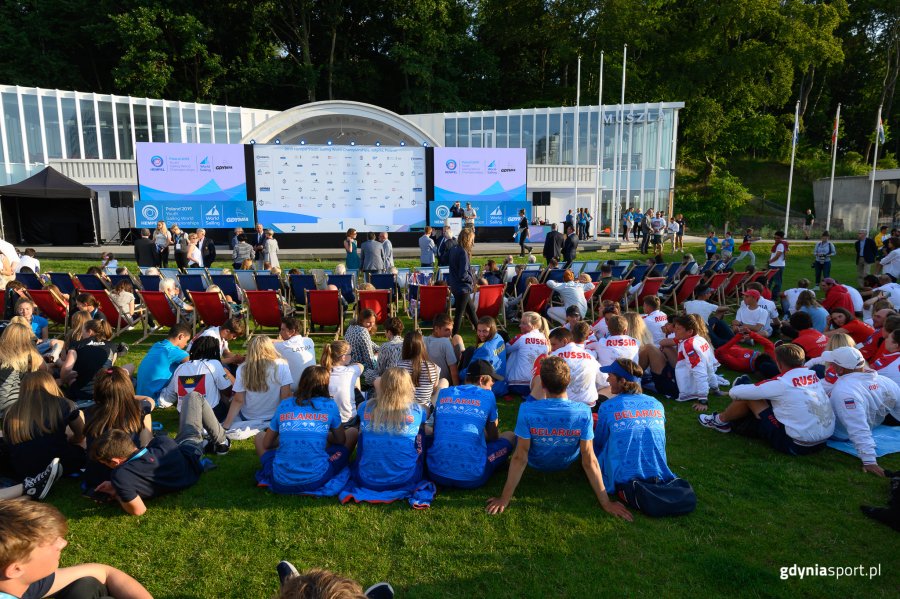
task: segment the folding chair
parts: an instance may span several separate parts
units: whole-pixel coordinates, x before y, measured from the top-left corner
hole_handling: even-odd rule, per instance
[[[141,340],[145,339],[147,335],[147,326],[144,308],[140,306],[136,306],[130,323],[126,318],[119,310],[110,298],[108,290],[99,291],[87,289],[84,291],[91,295],[98,301],[100,310],[105,316],[108,322],[114,326],[114,338],[123,332],[128,330],[132,330],[136,324],[140,323],[144,331],[144,335]]]
[[[392,273],[375,273],[370,276],[370,283],[378,290],[390,290],[391,300],[394,304],[398,303],[397,284],[397,276]]]
[[[233,274],[211,274],[210,276],[211,284],[219,287],[225,296],[230,296],[235,303],[243,303],[243,297],[239,290],[237,282]]]
[[[552,294],[552,290],[545,284],[538,283],[532,285],[525,290],[520,313],[520,320],[523,312],[533,312],[542,313],[549,304]]]
[[[570,269],[576,276],[582,272],[586,263],[583,261],[575,261],[570,265]]]
[[[641,311],[640,307],[644,299],[649,296],[654,296],[658,294],[660,289],[665,281],[665,277],[649,277],[644,280],[642,287],[635,297],[635,311],[640,313]]]
[[[665,280],[664,284],[668,285],[673,283],[675,277],[682,265],[682,262],[674,262],[669,264],[663,276]]]
[[[149,291],[158,291],[162,278],[161,276],[157,275],[150,275],[142,274],[139,276],[140,288]]]
[[[449,274],[449,267],[439,267],[436,281],[441,281],[446,280]]]
[[[508,264],[503,272],[502,279],[504,283],[508,283],[514,280],[515,276],[516,265],[512,264]]]
[[[52,272],[48,274],[50,278],[50,282],[58,287],[63,294],[70,295],[76,293],[77,287],[76,289],[72,275],[68,273]]]
[[[711,289],[714,294],[718,294],[720,288],[725,282],[729,278],[730,274],[725,272],[721,272],[712,275],[709,279],[707,286]]]
[[[308,335],[329,333],[316,333],[312,330],[315,325],[324,326],[337,326],[334,336],[335,341],[343,334],[343,312],[339,301],[340,290],[329,290],[307,289],[305,301],[307,309],[304,313],[304,327]],[[305,324],[309,319],[309,325]]]
[[[548,271],[544,280],[545,283],[551,281],[558,282],[562,282],[564,277],[565,269],[552,269]]]
[[[599,282],[594,282],[592,288],[588,290],[584,291],[584,297],[586,301],[586,305],[590,308],[591,312],[592,320],[594,319],[594,313],[595,315],[594,306],[592,299],[596,291],[599,286]]]
[[[478,301],[476,308],[476,313],[478,317],[489,316],[497,320],[502,320],[503,323],[502,328],[506,329],[506,317],[504,307],[504,297],[505,285],[501,284],[494,285],[482,285],[477,289]]]
[[[253,332],[262,327],[273,327],[280,330],[282,317],[291,313],[294,309],[289,306],[283,306],[279,298],[278,292],[272,291],[247,291],[245,290],[250,318],[256,325]]]
[[[661,298],[663,305],[672,302],[674,309],[677,313],[679,303],[683,303],[693,296],[694,292],[703,275],[697,274],[695,275],[687,275],[682,278],[675,287],[671,290],[667,296]]]
[[[732,257],[731,259],[727,261],[721,270],[729,270],[733,269],[734,264],[737,262],[737,257]]]
[[[264,291],[276,291],[280,293],[282,290],[282,283],[279,275],[272,274],[268,272],[264,274],[256,273],[255,278],[257,290]]]
[[[204,292],[207,286],[204,275],[194,273],[190,274],[179,274],[178,277],[179,286],[182,292]]]
[[[431,322],[439,314],[445,312],[449,312],[449,300],[450,292],[449,287],[445,286],[418,285],[418,299],[414,313],[414,328],[419,329],[419,319],[425,322]]]
[[[590,277],[592,282],[599,282],[603,276],[601,272],[597,271],[590,272],[586,271],[584,271],[580,274],[584,274]]]
[[[38,275],[32,272],[20,272],[15,274],[15,280],[25,285],[28,290],[38,290],[43,289],[43,284]]]
[[[375,290],[359,291],[359,299],[357,303],[357,314],[366,309],[371,309],[375,314],[376,320],[376,324],[383,324],[388,318],[394,314],[390,291],[383,289]]]
[[[254,291],[258,290],[256,286],[255,271],[251,270],[237,270],[234,274],[240,287],[245,291]]]
[[[194,333],[196,333],[198,321],[202,321],[206,326],[221,326],[226,321],[234,315],[230,306],[219,293],[215,292],[188,292],[189,297],[194,307],[195,313],[193,328]]]
[[[200,267],[187,267],[183,269],[186,274],[198,274],[206,277],[208,273],[207,274],[207,269]]]
[[[406,287],[406,307],[409,308],[412,301],[418,301],[418,297],[419,287],[431,284],[433,273],[429,272],[411,272],[408,277]]]
[[[32,300],[40,311],[49,321],[58,325],[62,325],[64,336],[68,330],[69,305],[60,295],[49,289],[32,289],[27,292]]]
[[[76,274],[75,278],[80,284],[82,289],[88,291],[104,291],[107,289],[107,285],[97,274]]]
[[[356,295],[356,290],[351,275],[340,275],[328,274],[326,282],[327,285],[335,285],[340,290],[342,295],[348,306],[355,304],[357,300]]]
[[[616,279],[621,279],[624,275],[629,266],[617,265],[611,267],[612,273],[612,277]]]
[[[777,272],[773,269],[766,269],[768,270],[754,272],[749,278],[743,285],[744,288],[751,283],[758,282],[766,286],[771,277]],[[766,279],[766,282],[764,282],[760,279]]]
[[[636,284],[642,281],[650,269],[649,265],[643,264],[637,264],[630,269],[627,273],[627,278],[632,280],[632,285]]]
[[[177,280],[179,274],[182,274],[178,268],[160,268],[160,273],[162,277],[175,279]]]
[[[172,306],[165,293],[161,291],[146,290],[135,293],[141,298],[141,302],[146,308],[149,315],[153,320],[155,324],[146,331],[145,334],[138,342],[139,343],[164,327],[171,328],[180,322],[181,318],[181,312],[179,307],[173,313]]]
[[[742,287],[744,283],[749,277],[749,273],[745,272],[734,272],[729,277],[726,282],[720,285],[718,289],[719,295],[719,301],[720,305],[726,306],[728,298],[731,296],[738,298]]]
[[[585,261],[583,265],[581,272],[589,271],[591,272],[599,270],[600,262],[598,261]]]
[[[134,280],[129,274],[111,274],[113,275],[108,275],[110,287],[110,289],[114,289],[120,283],[124,281],[128,282],[135,289],[140,289],[139,283]]]
[[[712,260],[711,259],[706,261],[700,269],[699,272],[701,273],[705,273],[709,271],[717,262],[718,261]]]
[[[310,274],[295,274],[289,276],[288,281],[291,294],[293,298],[293,304],[300,307],[304,310],[306,309],[307,291],[317,289],[316,281],[314,276]]]
[[[620,303],[626,295],[630,287],[633,283],[632,280],[626,279],[616,281],[611,281],[596,298],[597,298],[595,303],[601,303],[606,300]]]

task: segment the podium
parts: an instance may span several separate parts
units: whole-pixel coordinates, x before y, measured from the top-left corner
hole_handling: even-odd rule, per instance
[[[453,237],[456,238],[458,237],[463,227],[463,219],[456,217],[449,217],[444,220],[444,226],[450,227]]]

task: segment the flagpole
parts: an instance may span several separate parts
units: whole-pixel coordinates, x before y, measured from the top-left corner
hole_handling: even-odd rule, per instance
[[[580,85],[581,63],[581,58],[579,55],[577,66],[577,75],[576,98],[573,139],[574,147],[574,154],[573,158],[574,166],[574,194],[576,217],[576,231],[578,226],[577,224],[579,207],[578,190],[579,135],[579,123],[580,101]]]
[[[624,44],[623,54],[622,77],[620,108],[620,112],[618,140],[618,150],[617,154],[619,158],[618,168],[622,167],[622,159],[621,154],[623,149],[624,125],[624,106],[626,78],[627,50],[627,44]],[[619,240],[618,216],[621,208],[618,196],[622,185],[621,180],[621,176],[618,176],[618,182],[615,189],[614,206],[614,213],[616,216],[616,232],[615,239]]]
[[[826,231],[830,231],[830,224],[832,212],[834,179],[836,161],[837,145],[839,130],[839,122],[841,105],[839,102],[837,109],[834,128],[832,138],[832,152],[833,156],[830,181],[826,222]]]
[[[878,148],[879,140],[883,126],[881,120],[882,106],[879,106],[876,127],[875,144],[872,170],[870,186],[870,190],[867,214],[866,228],[867,234],[871,231],[871,217],[874,193],[875,175],[877,164]]]
[[[799,132],[799,112],[800,102],[798,101],[796,105],[794,127],[792,135],[792,144],[791,161],[787,194],[787,199],[785,216],[784,231],[786,235],[789,235],[789,216],[791,204],[792,192],[792,182],[794,169],[796,148]]]
[[[603,147],[604,124],[602,98],[604,53],[601,50],[601,56],[599,82],[598,99],[599,112],[598,121],[597,151],[596,172],[596,195],[597,209],[595,215],[594,236],[598,238],[602,227],[602,170],[601,166]]]

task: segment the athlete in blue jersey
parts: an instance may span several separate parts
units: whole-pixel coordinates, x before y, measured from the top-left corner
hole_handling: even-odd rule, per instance
[[[665,415],[663,405],[655,398],[642,394],[640,383],[643,370],[631,360],[618,359],[600,370],[607,373],[613,397],[602,404],[599,409],[594,441],[594,449],[602,470],[604,486],[611,493],[616,492],[616,487],[633,480],[647,480],[658,479],[662,482],[672,481],[676,477],[669,468],[666,460]]]
[[[300,494],[319,489],[346,467],[357,440],[357,430],[353,428],[344,429],[341,425],[340,412],[335,402],[329,395],[330,372],[322,366],[312,366],[304,370],[298,385],[295,398],[289,398],[281,402],[272,418],[268,429],[256,436],[255,445],[263,468],[257,473],[257,482],[269,486],[273,492],[284,494]]]
[[[515,446],[515,434],[510,430],[498,435],[498,415],[495,396],[491,391],[495,381],[503,380],[486,361],[478,360],[468,366],[465,384],[444,389],[438,396],[435,408],[433,435],[428,431],[425,443],[428,478],[439,485],[464,488],[476,488],[484,485],[496,469],[505,462]]]
[[[385,491],[403,487],[421,480],[423,472],[423,452],[420,428],[427,417],[427,410],[415,402],[414,389],[410,375],[403,368],[391,367],[382,374],[377,399],[363,402],[357,410],[360,417],[360,434],[356,460],[351,469],[357,485],[375,491]]]
[[[502,336],[497,333],[497,326],[493,318],[486,316],[478,320],[476,331],[479,342],[472,355],[470,363],[476,360],[483,360],[488,362],[500,376],[505,377],[507,364],[506,344]],[[492,390],[496,397],[508,394],[508,386],[505,380],[496,382]],[[459,372],[461,380],[466,378],[465,368]]]
[[[519,483],[527,465],[543,470],[561,470],[568,466],[580,453],[582,464],[590,484],[602,508],[610,514],[630,521],[634,518],[625,506],[610,499],[604,487],[601,472],[591,444],[593,437],[591,412],[587,405],[568,401],[566,391],[571,379],[568,366],[562,358],[551,356],[541,361],[540,378],[545,398],[521,404],[516,427],[517,445],[510,464],[508,477],[501,497],[491,497],[487,503],[487,512],[491,514],[501,514],[509,504]]]

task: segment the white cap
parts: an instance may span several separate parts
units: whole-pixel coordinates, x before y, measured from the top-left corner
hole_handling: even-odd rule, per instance
[[[821,358],[823,361],[833,363],[843,368],[853,370],[863,367],[865,363],[865,359],[859,350],[854,347],[841,347],[831,351],[826,351],[822,353]]]

